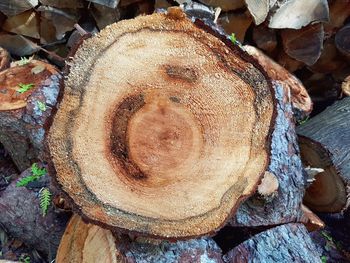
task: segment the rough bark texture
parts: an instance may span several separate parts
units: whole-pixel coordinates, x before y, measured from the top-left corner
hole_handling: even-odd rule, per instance
[[[55,256],[58,245],[65,229],[66,224],[71,213],[59,212],[56,208],[50,207],[46,216],[43,216],[39,205],[38,193],[41,186],[49,185],[49,178],[47,174],[45,177],[39,182],[32,183],[33,188],[29,189],[22,187],[16,187],[17,180],[13,180],[4,190],[0,191],[0,223],[3,229],[10,235],[23,241],[25,244],[34,248],[45,255],[50,262]],[[20,179],[31,174],[31,169],[28,169],[21,174],[18,179]],[[50,192],[54,192],[52,188]]]
[[[324,169],[326,171],[316,176],[316,180],[308,189],[306,193],[305,200],[306,204],[312,209],[325,212],[338,212],[347,206],[347,194],[349,194],[350,174],[350,153],[349,149],[350,135],[350,98],[348,97],[338,101],[331,106],[302,125],[298,127],[297,132],[301,137],[300,139],[303,162],[312,167]]]
[[[300,207],[304,193],[305,186],[303,173],[294,125],[290,94],[288,89],[277,83],[273,83],[275,90],[275,96],[278,101],[277,112],[277,117],[274,131],[272,135],[271,158],[268,170],[276,176],[279,182],[279,186],[277,194],[270,200],[265,201],[257,196],[251,197],[240,206],[237,212],[229,223],[234,226],[262,226],[293,222],[298,220],[301,211]]]
[[[0,71],[2,71],[8,68],[9,67],[10,67],[11,58],[9,53],[4,49],[0,47]]]
[[[321,263],[321,256],[318,252],[305,227],[300,224],[287,224],[270,229],[254,236],[236,247],[224,256],[224,261],[227,263],[239,263],[243,262],[252,263],[264,262],[275,263],[286,262]]]
[[[65,86],[63,99],[50,131],[49,141],[50,149],[57,172],[57,181],[73,200],[81,213],[91,220],[105,225],[167,238],[191,237],[206,234],[220,228],[235,210],[240,202],[254,191],[268,162],[271,124],[275,117],[273,92],[268,79],[255,61],[225,38],[219,38],[202,30],[191,22],[178,8],[168,9],[168,14],[155,14],[117,23],[101,31],[100,35],[87,40],[76,53]],[[156,37],[161,45],[153,45]],[[90,116],[95,116],[92,122],[87,120]],[[118,74],[110,74],[117,69]],[[116,55],[121,59],[113,59]]]
[[[45,137],[44,125],[51,114],[52,109],[56,104],[59,89],[60,75],[51,65],[42,62],[32,61],[25,65],[12,67],[0,73],[0,80],[4,86],[0,86],[0,141],[11,156],[19,170],[22,171],[29,167],[32,163],[38,160],[43,152],[43,141]],[[33,84],[29,90],[22,93],[17,92],[20,88],[19,84]]]

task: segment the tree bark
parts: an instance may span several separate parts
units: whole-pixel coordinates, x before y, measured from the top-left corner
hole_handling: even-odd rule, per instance
[[[167,13],[140,17],[113,25],[102,31],[98,37],[93,37],[84,42],[73,59],[64,91],[64,96],[50,131],[49,140],[50,150],[57,173],[57,181],[74,202],[79,212],[92,221],[106,226],[166,238],[190,237],[207,234],[220,228],[236,209],[241,200],[253,193],[265,170],[269,158],[270,128],[274,120],[274,100],[269,80],[256,62],[225,38],[220,39],[196,26],[177,8],[170,8]],[[161,46],[152,43],[158,38]]]
[[[304,193],[305,184],[305,180],[298,147],[289,89],[286,85],[282,86],[280,82],[273,82],[275,92],[275,96],[278,102],[277,111],[277,118],[272,136],[272,143],[270,152],[271,156],[270,163],[267,171],[273,174],[277,177],[279,184],[278,190],[276,195],[269,199],[262,198],[257,194],[246,201],[240,206],[237,212],[230,221],[231,226],[266,226],[299,221],[301,213],[301,205]]]
[[[24,171],[34,162],[39,160],[43,151],[43,141],[45,137],[45,132],[44,127],[48,119],[51,115],[52,109],[56,104],[59,89],[60,75],[52,65],[39,61],[32,60],[24,65],[18,65],[10,68],[4,71],[0,72],[0,79],[3,84],[0,91],[0,141],[11,156],[14,162],[20,171]],[[21,85],[29,85],[27,91],[21,89]]]
[[[307,166],[324,169],[324,172],[317,174],[313,183],[307,190],[305,196],[305,204],[312,209],[321,212],[339,212],[344,209],[349,205],[348,197],[350,182],[350,153],[349,149],[350,135],[349,129],[350,121],[349,113],[350,109],[350,98],[348,97],[338,101],[331,106],[302,125],[297,128],[303,163]]]
[[[300,224],[287,224],[285,225],[279,226],[258,234],[254,236],[250,239],[242,243],[229,252],[224,256],[224,260],[226,263],[255,262],[267,262],[271,263],[288,262],[295,262],[312,263],[321,262],[321,256],[318,252],[305,227]]]
[[[7,233],[16,238],[23,241],[27,245],[34,248],[40,252],[50,261],[55,258],[56,251],[68,220],[71,214],[66,212],[61,212],[57,209],[51,206],[45,216],[43,216],[39,204],[39,200],[38,193],[40,188],[44,186],[49,186],[50,179],[48,175],[47,175],[39,181],[32,183],[32,188],[20,187],[16,187],[17,180],[13,180],[4,190],[0,191],[0,223],[2,227]],[[26,176],[31,175],[31,169],[28,169],[19,176],[18,180]],[[53,187],[50,192],[55,193]]]

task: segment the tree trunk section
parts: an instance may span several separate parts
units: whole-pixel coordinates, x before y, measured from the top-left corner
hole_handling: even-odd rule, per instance
[[[236,247],[224,256],[224,261],[227,263],[238,263],[245,262],[250,263],[257,262],[267,262],[271,263],[288,262],[295,262],[312,263],[321,262],[321,256],[318,252],[305,227],[300,224],[287,224],[285,225],[279,226],[258,234]]]
[[[14,66],[0,73],[0,81],[4,84],[0,91],[0,141],[11,156],[14,162],[20,171],[27,169],[32,163],[42,159],[43,147],[43,141],[45,137],[45,125],[47,120],[51,115],[52,109],[56,104],[59,89],[60,75],[52,65],[38,61],[32,60],[26,64]],[[23,90],[20,85],[29,85],[27,90]]]
[[[313,183],[307,190],[305,196],[305,204],[312,209],[321,212],[339,212],[344,209],[349,205],[348,197],[350,182],[350,133],[349,129],[350,125],[350,98],[348,97],[338,101],[331,106],[302,125],[298,127],[299,141],[301,149],[301,154],[304,165],[324,169],[324,172],[317,174]]]
[[[254,192],[269,162],[270,134],[275,117],[275,99],[270,81],[261,68],[253,59],[225,38],[218,38],[208,27],[193,24],[179,8],[170,8],[167,14],[155,14],[117,23],[101,31],[99,35],[85,41],[74,56],[65,86],[63,98],[50,130],[49,139],[50,150],[57,173],[57,181],[86,219],[105,226],[165,238],[188,238],[211,233],[223,226],[225,222],[236,210],[240,202]],[[156,38],[160,45],[153,45]]]

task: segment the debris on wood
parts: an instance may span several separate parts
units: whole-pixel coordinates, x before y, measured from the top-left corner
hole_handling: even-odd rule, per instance
[[[299,143],[301,151],[301,155],[304,165],[321,168],[325,170],[315,176],[315,181],[306,190],[304,202],[311,210],[322,212],[339,212],[347,208],[349,195],[350,169],[349,165],[350,161],[349,148],[347,142],[350,142],[350,134],[349,130],[350,120],[350,98],[348,97],[338,101],[319,114],[307,121],[296,130],[300,136]]]
[[[2,29],[9,32],[34,38],[38,39],[40,38],[39,29],[39,17],[37,13],[32,11],[27,11],[22,13],[15,16],[10,17],[6,20],[5,21],[2,27]]]
[[[329,11],[328,4],[327,0],[310,0],[306,1],[294,0],[289,0],[285,1],[280,1],[283,2],[276,11],[271,17],[269,24],[269,28],[281,29],[286,28],[295,29],[299,29],[315,22],[327,22],[329,19]],[[306,43],[305,46],[309,46]]]
[[[274,174],[270,172],[266,171],[264,174],[264,175],[261,182],[258,186],[257,190],[259,194],[265,197],[273,196],[278,193],[277,192],[279,185],[278,180]]]
[[[283,48],[286,53],[291,57],[297,60],[301,61],[310,66],[314,64],[320,57],[323,46],[324,33],[322,23],[311,25],[303,28],[299,30],[290,29],[286,29],[282,30],[281,35],[283,44]]]

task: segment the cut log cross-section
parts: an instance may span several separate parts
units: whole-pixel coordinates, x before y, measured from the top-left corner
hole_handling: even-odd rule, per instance
[[[173,238],[203,235],[218,230],[237,208],[239,203],[254,192],[269,161],[270,135],[274,120],[274,100],[270,82],[251,58],[224,38],[219,38],[195,25],[177,8],[172,8],[165,14],[155,14],[117,23],[101,31],[100,35],[84,41],[73,57],[62,100],[50,131],[49,146],[57,174],[57,181],[86,218],[106,226],[115,227],[148,235]]]
[[[315,180],[309,188],[307,188],[305,196],[305,204],[312,209],[321,212],[339,212],[349,206],[350,176],[350,151],[349,149],[350,135],[349,127],[350,123],[350,98],[348,97],[335,103],[331,106],[302,125],[298,127],[297,131],[300,136],[299,141],[302,159],[305,165],[315,168],[322,168],[324,171],[315,176]]]

